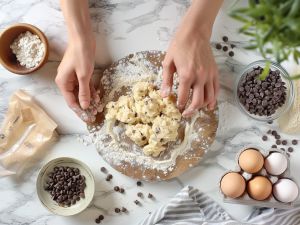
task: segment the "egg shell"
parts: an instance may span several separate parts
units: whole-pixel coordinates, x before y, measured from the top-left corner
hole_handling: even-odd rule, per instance
[[[286,203],[287,203],[295,201],[298,196],[299,192],[299,189],[295,182],[289,179],[283,178],[284,179],[279,179],[275,185],[274,183],[273,190],[273,194],[275,198],[279,201]]]
[[[277,152],[273,152],[265,159],[264,166],[269,174],[275,175],[279,175],[285,172],[287,168],[288,164],[288,161],[286,156],[281,153]]]
[[[272,184],[270,180],[263,176],[256,176],[248,182],[247,187],[247,191],[250,197],[256,200],[257,200],[261,201],[266,199],[271,196],[272,190]]]
[[[240,155],[238,161],[239,164],[242,170],[249,173],[256,173],[260,171],[263,167],[264,163],[264,159],[263,155],[256,149],[251,148],[244,150]]]
[[[230,172],[226,174],[225,174],[221,180],[220,185],[221,190],[225,196],[233,198],[237,198],[241,196],[244,192],[246,187],[246,183],[244,178],[238,173],[234,172]]]

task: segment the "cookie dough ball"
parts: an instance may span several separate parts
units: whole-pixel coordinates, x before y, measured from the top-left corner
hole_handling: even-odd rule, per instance
[[[128,96],[121,96],[117,102],[118,110],[117,114],[116,115],[116,119],[123,123],[134,124],[138,122],[139,120],[139,119],[135,110],[134,101],[132,97]]]
[[[125,134],[134,142],[138,145],[141,146],[143,146],[148,143],[148,142],[151,132],[152,131],[150,126],[146,124],[138,124],[134,125],[127,125],[126,128]]]
[[[155,119],[153,122],[152,129],[152,133],[154,133],[150,136],[149,143],[158,143],[162,145],[163,145],[169,142],[174,141],[176,140],[178,133],[178,129],[180,125],[178,120],[172,120],[174,119],[164,116],[160,116],[156,118]]]
[[[138,115],[138,116],[143,123],[150,123],[158,116],[159,116],[161,109],[160,105],[157,101],[156,99],[153,99],[149,97],[145,97],[144,99],[136,102],[135,105],[136,111]]]
[[[146,145],[143,149],[144,154],[148,156],[152,156],[155,157],[160,156],[158,155],[166,149],[164,146],[155,144],[153,143],[149,143],[151,144]]]
[[[162,112],[165,116],[179,121],[181,118],[181,114],[176,105],[174,101],[172,96],[170,96],[168,97],[163,99],[164,107],[162,108]]]
[[[154,99],[159,103],[160,107],[164,107],[163,98],[162,98],[159,90],[154,90],[149,92],[149,97],[153,99]]]
[[[151,84],[147,82],[140,82],[136,83],[132,88],[132,91],[134,100],[138,101],[141,100],[147,96],[149,92],[150,91],[154,90],[154,86]]]
[[[115,120],[116,118],[116,116],[118,112],[118,106],[116,102],[110,102],[106,105],[107,113],[105,115],[105,119],[110,120]]]

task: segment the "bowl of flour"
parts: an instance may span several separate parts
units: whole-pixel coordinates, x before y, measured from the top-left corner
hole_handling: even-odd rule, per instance
[[[31,73],[41,68],[48,59],[49,51],[48,41],[46,37],[43,32],[36,27],[32,25],[24,23],[20,23],[11,26],[5,29],[0,35],[0,61],[3,66],[8,70],[13,73],[22,75]]]

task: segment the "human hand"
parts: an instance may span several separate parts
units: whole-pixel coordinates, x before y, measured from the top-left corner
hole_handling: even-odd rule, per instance
[[[212,28],[215,18],[222,3],[222,0],[216,0],[212,1],[208,0],[204,1],[193,1],[176,33],[176,34],[167,51],[163,64],[163,80],[161,88],[162,97],[166,97],[170,94],[173,83],[173,75],[176,71],[179,78],[178,99],[177,103],[180,111],[183,111],[182,115],[185,117],[190,117],[199,109],[207,106],[209,110],[212,110],[215,106],[219,89],[218,72],[217,68],[210,46],[210,39]],[[190,96],[191,94],[191,103],[187,106]]]
[[[174,72],[177,72],[179,78],[178,99],[177,103],[179,110],[183,111],[183,117],[189,117],[197,110],[203,107],[207,106],[209,110],[212,110],[215,106],[219,88],[218,75],[217,67],[210,47],[209,41],[206,37],[192,36],[186,37],[179,32],[175,37],[168,50],[163,63],[163,80],[161,89],[163,98],[170,94],[173,83],[173,76]],[[191,103],[186,109],[186,106],[190,96],[190,90],[192,90],[192,96]]]
[[[95,41],[81,40],[83,41],[70,41],[62,61],[57,70],[57,75],[55,81],[70,108],[74,110],[78,114],[79,112],[88,108],[90,104],[91,98],[91,94],[93,93],[94,89],[93,85],[91,81],[91,77],[94,69],[95,55]]]

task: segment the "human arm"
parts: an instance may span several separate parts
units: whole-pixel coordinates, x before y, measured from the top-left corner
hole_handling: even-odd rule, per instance
[[[95,39],[92,30],[88,7],[88,0],[73,1],[71,0],[60,0],[61,6],[67,27],[68,37],[68,45],[66,51],[57,71],[57,75],[55,81],[70,108],[77,112],[79,109],[87,109],[90,103],[92,86],[91,77],[94,69],[95,55],[95,47],[96,49]]]
[[[163,98],[170,94],[173,81],[173,75],[176,71],[179,77],[178,100],[177,99],[178,108],[183,112],[183,116],[188,117],[192,115],[197,109],[207,106],[211,111],[215,106],[219,88],[218,75],[218,71],[210,46],[210,38],[212,31],[213,24],[219,9],[221,7],[223,0],[194,0],[183,19],[167,51],[167,53],[163,63],[163,80],[161,90]],[[186,108],[189,97],[191,88],[192,90],[192,97],[191,104]]]

